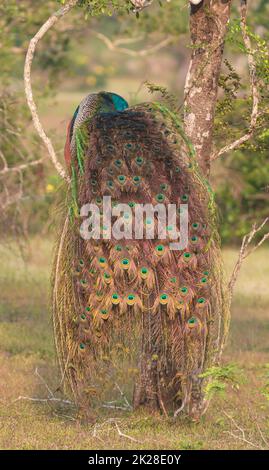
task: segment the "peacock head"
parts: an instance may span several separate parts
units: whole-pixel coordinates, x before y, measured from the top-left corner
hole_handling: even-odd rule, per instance
[[[104,113],[124,111],[128,106],[126,100],[116,93],[108,92],[100,92],[96,93],[88,94],[81,102],[75,111],[71,121],[68,126],[66,146],[65,147],[65,158],[67,163],[70,164],[71,158],[75,151],[75,135],[76,131],[81,125],[95,116]]]

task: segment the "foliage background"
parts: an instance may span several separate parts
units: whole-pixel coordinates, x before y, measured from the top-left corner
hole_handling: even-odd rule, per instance
[[[145,80],[164,86],[177,97],[179,107],[182,103],[183,89],[190,53],[188,31],[188,8],[186,0],[175,0],[159,3],[141,13],[138,18],[131,12],[131,3],[127,1],[87,1],[79,1],[79,7],[60,25],[48,33],[38,50],[34,68],[34,89],[42,117],[61,159],[67,123],[80,99],[89,92],[105,89],[117,92],[125,96],[131,104],[152,98],[143,84]],[[268,2],[261,0],[251,1],[249,19],[254,45],[258,49],[262,82],[263,105],[264,116],[252,141],[240,149],[214,163],[212,173],[212,183],[220,210],[220,227],[224,243],[237,243],[255,220],[265,216],[269,199],[268,184],[269,176],[268,153],[269,136],[268,125],[268,84],[269,78],[267,54],[268,24],[265,19],[269,9]],[[63,2],[50,0],[38,5],[33,0],[1,1],[0,12],[1,46],[0,53],[1,68],[0,87],[0,124],[1,136],[5,134],[5,125],[9,122],[9,138],[0,137],[1,149],[10,166],[24,160],[34,159],[43,154],[44,150],[33,131],[25,104],[22,79],[24,57],[29,40],[49,14]],[[215,140],[217,146],[222,146],[244,131],[248,124],[251,103],[249,97],[248,71],[238,25],[238,15],[235,9],[228,34],[216,117]],[[59,181],[49,162],[45,162],[24,173],[23,195],[2,212],[1,223],[3,233],[8,234],[6,220],[13,220],[10,229],[18,234],[45,231],[49,228],[48,215],[50,207],[54,200]],[[167,36],[171,37],[171,44],[154,54],[143,57],[133,57],[117,51],[111,51],[95,36],[100,31],[111,39],[138,38],[135,42],[121,46],[136,51],[155,45]],[[7,174],[13,192],[18,185],[18,175]],[[0,194],[3,178],[0,174]],[[1,199],[5,202],[2,190]]]

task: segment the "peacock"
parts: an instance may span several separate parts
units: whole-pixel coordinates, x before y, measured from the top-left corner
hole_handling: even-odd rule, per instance
[[[185,413],[197,420],[207,407],[206,380],[203,373],[218,362],[227,334],[229,318],[226,299],[227,288],[223,276],[214,196],[209,184],[199,169],[194,150],[185,134],[179,116],[161,102],[144,103],[130,107],[122,97],[114,93],[101,92],[87,95],[76,110],[68,127],[64,158],[72,181],[60,210],[62,214],[52,276],[53,318],[56,348],[63,379],[79,405],[90,414],[96,399],[105,388],[106,378],[113,376],[115,350],[132,355],[136,364],[133,392],[133,407],[144,406],[154,410],[159,408],[164,415]],[[156,214],[142,219],[143,230],[151,226],[154,230],[154,237],[137,239],[131,236],[121,239],[108,235],[102,201],[105,196],[110,198],[113,209],[122,204],[129,209],[120,215],[128,227],[128,219],[133,220],[137,206],[142,204],[163,205],[175,204],[177,208],[176,219],[179,223],[183,205],[188,205],[188,241],[183,250],[171,250],[172,227],[167,225],[161,240],[155,233],[158,222]],[[81,236],[81,227],[84,219],[81,209],[88,202],[100,208],[101,237],[86,239]],[[129,233],[134,234],[131,226]]]

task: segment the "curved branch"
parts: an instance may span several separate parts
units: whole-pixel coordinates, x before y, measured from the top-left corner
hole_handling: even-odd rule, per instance
[[[253,225],[251,230],[248,234],[244,236],[242,242],[237,261],[235,265],[228,284],[229,297],[230,304],[232,299],[235,284],[237,280],[243,261],[250,255],[266,241],[269,237],[269,232],[264,234],[259,242],[251,247],[250,246],[255,237],[263,228],[269,221],[269,216],[257,227],[256,223]]]
[[[120,47],[120,44],[123,44],[124,39],[118,39],[113,41],[102,33],[98,32],[94,32],[95,36],[104,43],[109,50],[112,51],[126,54],[133,57],[144,57],[150,54],[152,54],[160,50],[170,44],[174,41],[173,37],[169,36],[153,46],[137,51],[123,47]],[[134,43],[135,41],[139,41],[143,38],[134,38],[128,41]]]
[[[250,39],[247,30],[246,22],[247,10],[247,0],[241,0],[240,13],[241,11],[241,26],[244,45],[245,45],[247,52],[248,63],[250,76],[250,81],[252,97],[252,109],[249,128],[247,132],[242,136],[240,138],[229,144],[228,144],[221,149],[215,152],[211,157],[211,161],[215,160],[224,154],[239,147],[240,146],[251,138],[255,130],[259,114],[258,112],[259,104],[259,93],[257,83],[257,79],[256,66],[254,56],[254,52],[252,48]]]
[[[78,0],[70,0],[61,8],[50,16],[50,17],[42,26],[36,34],[30,41],[26,56],[24,70],[24,78],[25,92],[29,109],[30,109],[34,125],[37,132],[47,148],[51,160],[59,175],[69,183],[70,183],[70,179],[57,157],[52,142],[46,134],[41,123],[33,96],[31,81],[31,75],[32,63],[36,48],[38,43],[43,37],[49,29],[53,26],[77,4]]]

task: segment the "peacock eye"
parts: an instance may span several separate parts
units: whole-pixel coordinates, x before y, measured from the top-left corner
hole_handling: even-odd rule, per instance
[[[125,148],[129,150],[130,149],[133,147],[132,143],[127,143],[125,146]]]
[[[124,184],[126,180],[126,177],[123,175],[119,175],[118,177],[118,181],[122,184]]]
[[[207,301],[202,297],[198,299],[197,302],[200,306],[201,305],[205,303]]]
[[[140,183],[141,179],[139,176],[134,176],[133,179],[134,184],[136,185]]]
[[[142,157],[137,157],[135,161],[136,161],[137,165],[141,166],[143,164],[144,160]]]
[[[197,322],[198,321],[196,317],[192,317],[188,320],[188,324],[191,325],[195,325]]]
[[[117,293],[113,293],[111,297],[112,304],[115,305],[119,304],[120,302],[120,298],[118,294]]]
[[[161,304],[165,305],[166,304],[167,304],[169,296],[165,293],[164,293],[160,295],[159,299]]]
[[[195,231],[196,230],[199,228],[199,223],[198,222],[194,222],[192,225],[192,227]]]
[[[180,290],[182,294],[184,294],[188,293],[188,288],[186,287],[182,287]]]
[[[160,188],[162,191],[166,191],[168,189],[168,185],[166,183],[162,183],[160,186]]]
[[[165,198],[164,194],[160,193],[156,195],[156,201],[161,203],[162,202],[166,199]]]
[[[187,202],[189,197],[188,196],[187,194],[183,194],[181,198],[182,202]]]
[[[125,258],[121,260],[121,264],[122,268],[127,270],[129,268],[130,262],[128,258]]]
[[[207,277],[204,277],[201,279],[201,283],[205,283],[204,284],[208,282]]]
[[[198,237],[194,236],[192,238],[191,236],[191,240],[194,244],[195,243],[198,241]]]
[[[86,345],[84,343],[80,343],[79,348],[79,349],[83,351],[84,349],[85,351]]]
[[[112,180],[110,180],[107,182],[107,186],[110,188],[113,188],[114,184]]]
[[[162,245],[157,245],[155,249],[156,249],[157,254],[162,255],[164,252],[164,246]]]
[[[185,260],[189,260],[191,257],[191,253],[187,252],[186,251],[183,255],[183,256]]]
[[[117,167],[121,167],[122,165],[122,160],[118,159],[116,161],[115,159],[114,165]]]

